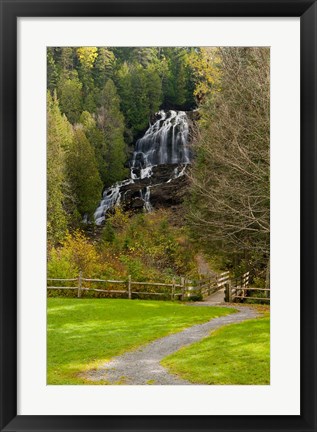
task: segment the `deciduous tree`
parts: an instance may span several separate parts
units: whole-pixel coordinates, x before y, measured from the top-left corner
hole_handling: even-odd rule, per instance
[[[209,93],[201,107],[201,119],[194,145],[197,157],[191,173],[192,187],[192,199],[189,211],[189,219],[193,232],[204,243],[219,249],[246,253],[249,257],[253,255],[263,263],[268,262],[270,238],[269,150],[270,134],[270,79],[269,48],[223,48],[218,52],[221,58],[222,72],[219,91]]]

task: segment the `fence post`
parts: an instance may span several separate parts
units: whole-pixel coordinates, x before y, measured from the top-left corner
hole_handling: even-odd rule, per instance
[[[246,285],[246,289],[248,287],[249,283],[250,276],[250,272],[247,272]]]
[[[247,288],[249,284],[249,272],[246,272],[243,276],[244,285],[243,296],[245,299],[247,296]]]
[[[175,285],[175,277],[173,277],[172,284],[171,299],[173,301],[174,301]]]
[[[224,300],[225,302],[229,302],[229,289],[228,285],[225,285],[225,295]]]
[[[78,283],[78,298],[82,297],[81,296],[82,280],[82,271],[79,272]]]
[[[131,275],[129,275],[128,278],[128,298],[130,299],[132,298],[131,287]]]
[[[225,302],[231,302],[232,300],[232,296],[230,280],[225,284]]]
[[[227,286],[228,284],[229,296],[229,302],[232,302],[232,289],[230,277],[228,279]]]
[[[181,293],[182,291],[181,300],[183,301],[185,297],[185,278],[183,277],[181,277]]]

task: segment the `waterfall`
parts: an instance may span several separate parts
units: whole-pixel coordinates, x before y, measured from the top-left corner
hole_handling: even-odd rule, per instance
[[[165,111],[161,110],[156,116],[154,123],[150,125],[143,137],[137,140],[131,162],[131,168],[130,179],[119,182],[106,189],[103,193],[103,197],[94,215],[96,225],[101,225],[108,210],[120,204],[126,193],[122,197],[121,188],[134,183],[139,182],[145,179],[150,179],[153,173],[153,167],[160,165],[178,165],[174,170],[172,176],[166,183],[168,183],[184,174],[187,164],[189,164],[191,159],[191,154],[188,145],[188,139],[189,129],[187,116],[184,111]],[[144,202],[144,211],[151,212],[153,208],[150,202],[150,186],[143,186],[139,191],[141,200]]]
[[[136,142],[135,150],[133,155],[132,166],[138,168],[142,168],[164,164],[185,164],[190,163],[190,156],[188,146],[188,122],[186,113],[183,111],[171,111],[166,112],[161,110],[157,115],[157,119],[154,124],[150,126],[142,138]]]
[[[151,187],[147,186],[144,193],[142,189],[141,188],[140,193],[141,198],[144,202],[144,209],[146,212],[150,212],[154,209],[153,208],[150,202],[150,188]]]
[[[95,212],[94,216],[96,224],[99,225],[105,220],[105,213],[111,208],[112,208],[120,203],[121,194],[120,193],[120,186],[118,182],[117,184],[112,187],[108,188],[104,191],[103,198],[100,203],[99,206]]]

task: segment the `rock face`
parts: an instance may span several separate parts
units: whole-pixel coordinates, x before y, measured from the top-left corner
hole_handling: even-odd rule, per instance
[[[104,190],[101,202],[95,213],[95,221],[97,225],[102,224],[106,217],[107,212],[119,204],[126,210],[151,212],[155,208],[178,206],[183,200],[188,184],[187,171],[191,161],[191,150],[188,142],[189,128],[188,118],[185,112],[167,111],[160,111],[155,118],[154,122],[136,143],[130,166],[131,172],[131,177]]]
[[[148,210],[145,206],[148,201],[152,207],[148,209],[150,211],[155,208],[167,207],[180,204],[183,200],[188,183],[188,178],[186,174],[187,165],[179,165],[159,165],[152,168],[152,176],[137,180],[132,184],[121,187],[121,203],[124,209],[129,210],[143,209]]]

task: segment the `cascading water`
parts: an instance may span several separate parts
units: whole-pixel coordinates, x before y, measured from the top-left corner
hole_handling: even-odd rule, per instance
[[[154,124],[149,127],[144,136],[137,141],[134,154],[133,155],[132,166],[136,168],[144,168],[157,165],[168,164],[185,164],[190,163],[190,155],[188,147],[188,122],[186,113],[182,111],[177,112],[172,110],[167,112],[161,110],[157,116],[158,118]]]
[[[131,166],[131,177],[106,189],[103,194],[103,198],[95,212],[94,216],[96,225],[100,225],[105,220],[105,216],[108,210],[120,204],[122,198],[123,201],[127,190],[122,196],[121,189],[145,179],[150,179],[153,174],[153,168],[162,165],[177,165],[173,171],[172,176],[164,183],[170,183],[172,180],[184,175],[186,167],[190,162],[191,156],[188,144],[188,139],[189,129],[187,116],[184,111],[160,111],[156,116],[156,121],[148,128],[143,137],[136,142],[135,150],[132,157]],[[156,186],[161,183],[157,183],[151,186],[143,184],[139,191],[139,196],[143,203],[143,207],[145,211],[150,212],[153,210],[150,200],[151,192],[151,187]]]
[[[144,206],[143,206],[145,211],[150,212],[154,209],[153,208],[150,202],[150,188],[148,185],[145,189],[145,193],[143,189],[140,190],[141,199],[144,201]]]

